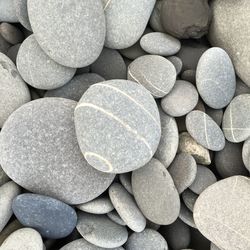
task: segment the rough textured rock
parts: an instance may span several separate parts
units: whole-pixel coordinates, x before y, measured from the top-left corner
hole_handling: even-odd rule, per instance
[[[29,0],[14,0],[15,9],[16,13],[16,15],[20,23],[27,29],[31,31],[33,31],[32,30],[29,19],[28,15],[27,2]]]

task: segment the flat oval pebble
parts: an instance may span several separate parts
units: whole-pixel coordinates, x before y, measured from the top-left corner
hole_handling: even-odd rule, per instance
[[[18,220],[26,227],[30,227],[36,229],[43,237],[50,238],[54,239],[63,238],[67,236],[72,232],[76,225],[77,220],[77,216],[75,210],[68,205],[60,201],[55,199],[48,196],[38,195],[36,194],[26,193],[17,196],[13,201],[12,206],[13,211]]]
[[[108,217],[114,222],[120,225],[125,226],[126,224],[122,219],[118,213],[117,214],[116,210],[114,210],[108,213],[107,214]]]
[[[194,221],[193,217],[193,213],[182,203],[181,202],[181,207],[179,215],[179,218],[186,224],[192,228],[197,228]]]
[[[146,226],[146,220],[145,218],[138,207],[134,199],[126,190],[121,184],[115,183],[109,187],[109,194],[111,201],[119,215],[129,228],[136,232],[140,232],[144,230]]]
[[[170,56],[166,58],[175,66],[175,67],[177,75],[181,72],[182,68],[182,64],[183,66],[181,59],[179,57],[175,56]]]
[[[220,128],[211,117],[210,117],[205,113],[201,111],[191,111],[186,117],[186,124],[187,130],[192,137],[200,144],[210,150],[217,151],[219,151],[223,149],[225,145],[225,138],[223,133]]]
[[[15,9],[14,0],[8,1],[4,0],[0,0],[0,22],[17,23],[18,21],[18,19],[16,15]]]
[[[22,42],[24,38],[24,36],[22,32],[15,26],[11,24],[7,23],[1,23],[0,26],[0,33],[4,39],[8,42],[12,44],[16,44]]]
[[[125,246],[126,248],[126,250],[157,250],[168,250],[168,245],[166,241],[161,234],[154,230],[150,229],[145,229],[143,232],[139,233],[133,233],[128,239]]]
[[[120,182],[123,186],[129,193],[133,195],[132,185],[131,180],[131,173],[123,173],[125,174],[120,174],[119,176],[119,180]]]
[[[197,105],[199,96],[197,91],[193,84],[190,83],[186,81],[181,80],[177,80],[173,88],[161,101],[161,106],[164,111],[171,116],[176,117],[182,116],[185,115],[194,109]]]
[[[147,163],[152,157],[156,150],[160,140],[161,132],[159,113],[155,101],[148,91],[142,86],[134,82],[123,80],[112,80],[93,85],[86,91],[77,106],[74,113],[75,117],[75,124],[77,137],[82,153],[91,166],[103,172],[116,173],[121,173],[128,172],[141,167]],[[113,100],[111,103],[110,98]]]
[[[134,81],[142,85],[151,92],[152,95],[156,98],[160,98],[164,96],[170,92],[174,85],[176,80],[176,71],[174,65],[169,61],[165,58],[157,55],[146,55],[140,57],[136,59],[129,65],[128,70],[128,80]]]
[[[135,199],[139,207],[146,218],[153,222],[157,224],[163,225],[167,225],[173,223],[177,218],[179,214],[180,208],[180,201],[178,193],[174,185],[174,183],[170,175],[163,165],[158,160],[153,158],[152,160],[143,167],[133,172],[132,177],[132,186]]]
[[[31,31],[33,31],[32,30],[29,19],[27,5],[27,1],[29,0],[14,0],[15,7],[16,13],[16,15],[20,23],[27,29]]]
[[[30,23],[36,39],[41,47],[48,56],[58,63],[68,67],[77,68],[84,67],[94,62],[100,54],[103,47],[105,36],[105,18],[101,0],[94,1],[90,0],[75,1],[73,0],[64,1],[58,0],[38,0],[36,1],[28,1],[28,10]]]
[[[194,205],[198,197],[198,195],[193,192],[189,189],[186,189],[182,194],[182,199],[184,203],[189,210],[193,212]]]
[[[226,52],[220,48],[215,47],[207,50],[201,57],[198,63],[196,74],[196,84],[200,95],[206,104],[212,108],[217,109],[223,108],[229,104],[233,97],[235,92],[236,86],[236,78],[234,68],[230,58]]]
[[[50,59],[50,57],[46,55],[37,42],[34,35],[31,35],[23,42],[19,49],[17,57],[17,67],[19,72],[24,80],[30,85],[36,88],[43,89],[54,89],[62,86],[72,79],[76,71],[76,69],[63,66]]]
[[[87,202],[95,198],[105,191],[114,179],[114,175],[102,173],[96,170],[89,165],[84,158],[79,148],[76,137],[73,119],[74,109],[77,103],[71,100],[60,98],[43,98],[27,103],[13,113],[6,123],[0,134],[0,156],[1,165],[5,172],[17,183],[26,189],[32,192],[51,196],[68,203],[77,204]]]
[[[250,202],[249,192],[250,184],[249,178],[241,176],[233,176],[220,181],[207,188],[199,197],[195,203],[194,212],[194,220],[200,232],[208,239],[222,249],[233,250],[237,249],[242,250],[250,249],[250,220],[249,216]]]
[[[150,54],[164,56],[170,56],[175,54],[180,50],[181,44],[179,40],[167,34],[160,32],[153,32],[145,35],[140,39],[140,44],[143,50]]]
[[[243,95],[236,96],[227,107],[224,113],[222,125],[222,128],[225,136],[228,141],[235,143],[241,142],[246,140],[250,135],[250,112],[249,114],[250,106],[250,94],[241,94]]]
[[[126,227],[117,224],[112,221],[105,215],[96,215],[80,212],[78,215],[77,229],[84,239],[93,244],[100,247],[107,248],[113,248],[122,246],[126,242],[128,237],[128,233]]]

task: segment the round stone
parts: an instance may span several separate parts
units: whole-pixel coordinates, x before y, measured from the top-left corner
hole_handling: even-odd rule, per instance
[[[200,232],[208,239],[218,246],[219,248],[231,250],[235,249],[244,250],[250,248],[250,220],[249,216],[250,202],[249,192],[250,184],[249,178],[241,176],[234,176],[222,180],[209,187],[200,195],[195,204],[194,211],[194,220]]]
[[[79,148],[76,137],[74,123],[74,109],[77,103],[71,100],[60,98],[43,98],[27,103],[13,113],[4,126],[0,134],[0,159],[2,167],[9,177],[26,189],[32,192],[50,196],[71,204],[78,204],[87,202],[97,197],[106,190],[113,180],[115,175],[102,173],[96,170],[89,165],[84,158]]]
[[[189,210],[193,212],[194,205],[198,197],[198,195],[193,192],[189,189],[186,189],[182,194],[182,198],[184,203]]]
[[[103,172],[116,173],[121,173],[128,172],[143,166],[151,159],[155,152],[160,141],[161,131],[159,113],[155,101],[149,92],[142,86],[133,82],[124,80],[112,80],[93,85],[85,92],[75,110],[75,123],[77,138],[82,152],[85,158],[91,166]]]
[[[237,96],[243,94],[250,94],[250,87],[245,84],[241,79],[237,78],[236,79],[236,87],[235,96]]]
[[[199,96],[197,91],[193,84],[190,83],[186,81],[181,80],[177,80],[173,88],[161,101],[161,106],[164,111],[171,116],[176,117],[177,117],[185,115],[194,109],[197,105]]]
[[[171,57],[167,57],[167,58],[175,67],[177,75],[181,72],[182,68],[182,64],[183,66],[181,59],[179,57],[175,56],[169,56]]]
[[[58,63],[68,67],[77,68],[84,67],[94,62],[100,54],[102,50],[105,38],[105,18],[101,0],[94,1],[90,0],[77,1],[71,0],[66,1],[54,0],[39,0],[35,1],[28,1],[28,10],[31,26],[37,41],[46,54]]]
[[[60,201],[55,199],[48,196],[38,195],[36,194],[26,193],[17,196],[13,201],[12,206],[13,211],[18,220],[26,227],[30,227],[36,229],[43,237],[50,238],[54,239],[63,238],[67,236],[72,232],[76,225],[77,219],[76,213],[74,209],[68,205]]]
[[[119,215],[129,228],[136,232],[140,232],[144,230],[146,226],[146,220],[145,218],[139,209],[134,199],[126,190],[121,184],[115,183],[109,187],[109,194],[111,201]]]
[[[248,171],[250,171],[250,139],[248,139],[244,142],[242,150],[242,158],[245,166]],[[240,175],[244,175],[248,176],[248,172],[247,174],[244,168],[242,168],[241,167],[242,172],[237,174]],[[242,167],[242,166],[239,162],[241,163],[242,159],[241,161],[238,161],[238,164]],[[240,157],[239,150],[238,151],[238,158]],[[240,145],[238,144],[233,144],[236,145]],[[241,146],[238,147],[241,148]],[[232,158],[232,155],[231,156]],[[236,163],[236,160],[235,161]]]
[[[250,94],[241,94],[243,95],[236,96],[231,102],[226,109],[224,113],[222,125],[222,128],[225,136],[228,141],[235,143],[242,142],[246,140],[250,135],[250,112],[249,114],[250,106]]]
[[[181,207],[179,215],[179,218],[186,224],[192,228],[197,228],[194,221],[193,217],[193,213],[182,203],[181,202]]]
[[[168,250],[168,245],[166,241],[161,234],[154,230],[150,229],[145,229],[144,231],[139,233],[135,233],[131,234],[127,241],[125,246],[126,248],[126,250],[157,250],[161,249]]]
[[[29,0],[14,0],[15,10],[16,11],[16,15],[20,23],[27,29],[31,31],[33,31],[32,30],[29,19],[27,5],[27,1]]]
[[[6,54],[16,65],[16,60],[19,49],[21,45],[21,43],[18,43],[18,44],[11,46],[8,50]]]
[[[18,23],[18,19],[16,15],[14,2],[13,0],[9,1],[4,0],[0,0],[0,22],[17,23]]]
[[[21,43],[23,41],[24,37],[23,33],[15,26],[11,24],[7,23],[1,23],[0,26],[0,33],[5,40],[10,43],[13,44]]]
[[[223,133],[220,128],[211,117],[210,117],[205,113],[201,111],[191,111],[186,117],[186,124],[187,130],[192,137],[200,144],[210,150],[217,151],[219,151],[223,149],[225,145],[225,138]]]
[[[197,194],[201,194],[206,188],[213,184],[217,181],[217,179],[213,172],[207,167],[200,165],[198,165],[197,168],[197,172],[196,177],[194,181],[189,187],[193,192]]]
[[[169,61],[165,58],[157,55],[146,55],[140,57],[136,59],[129,65],[128,70],[128,80],[130,80],[139,83],[149,90],[155,98],[160,98],[164,96],[170,92],[174,85],[176,80],[176,71],[174,65]]]
[[[218,126],[221,126],[223,118],[223,109],[215,109],[208,107],[206,107],[206,111],[205,112],[216,122]]]
[[[175,54],[180,50],[181,44],[179,40],[167,34],[160,32],[153,32],[145,35],[140,39],[140,44],[143,50],[150,54],[164,56],[170,56]]]
[[[128,237],[128,233],[126,227],[117,224],[112,221],[105,215],[96,215],[80,212],[78,215],[77,229],[83,238],[89,242],[97,246],[105,248],[113,248],[122,246],[126,242]]]
[[[162,1],[160,0],[156,0],[156,2],[149,21],[150,26],[154,31],[159,32],[165,32],[163,27],[162,27],[160,15],[162,5]]]
[[[132,187],[131,178],[131,174],[130,172],[128,173],[120,174],[119,176],[119,180],[120,182],[123,186],[129,193],[133,195]]]
[[[143,167],[133,172],[132,177],[132,186],[135,199],[139,207],[146,218],[153,222],[157,224],[163,225],[167,225],[173,223],[177,218],[179,214],[180,208],[180,201],[178,193],[174,185],[174,183],[170,175],[163,165],[157,160],[153,158],[152,160]]]
[[[114,210],[108,213],[107,214],[107,215],[111,220],[117,224],[124,226],[127,224],[122,220],[122,219],[118,213]]]
[[[30,35],[22,44],[18,52],[17,59],[17,66],[18,70],[22,77],[27,83],[33,87],[41,89],[52,89],[60,87],[70,81],[74,75],[76,71],[76,69],[63,66],[50,59],[50,57],[46,55],[37,42],[34,35]]]
[[[196,85],[200,95],[206,104],[212,108],[217,109],[223,108],[229,104],[234,95],[236,87],[236,78],[233,65],[229,56],[224,50],[220,48],[215,47],[206,50],[199,60],[196,72]]]

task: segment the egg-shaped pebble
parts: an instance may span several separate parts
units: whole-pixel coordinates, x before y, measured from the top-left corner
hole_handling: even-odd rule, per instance
[[[122,219],[118,213],[117,214],[116,210],[114,210],[108,213],[107,214],[108,217],[114,222],[120,225],[125,226],[126,224]]]
[[[82,152],[85,158],[91,166],[103,172],[116,173],[121,173],[128,172],[143,166],[151,159],[156,150],[160,140],[161,132],[159,113],[155,101],[148,91],[142,86],[134,82],[123,80],[110,80],[92,85],[84,94],[77,106],[74,113],[77,138]],[[111,103],[110,98],[113,100]]]
[[[7,23],[1,23],[0,26],[0,33],[4,39],[8,42],[12,44],[16,44],[22,42],[24,38],[24,36],[22,32],[15,26],[11,24]]]
[[[131,178],[131,171],[130,173],[126,173],[122,174],[119,175],[119,180],[120,182],[123,186],[129,193],[133,195],[132,187]]]
[[[198,195],[193,192],[189,189],[186,189],[182,194],[182,199],[184,203],[189,210],[193,212],[194,205],[198,197]]]
[[[27,5],[27,1],[29,0],[14,0],[16,15],[20,23],[27,29],[31,31],[33,31],[32,30],[29,19]]]
[[[0,22],[17,23],[18,21],[18,19],[16,15],[15,9],[14,0],[10,0],[8,1],[4,0],[0,0]]]

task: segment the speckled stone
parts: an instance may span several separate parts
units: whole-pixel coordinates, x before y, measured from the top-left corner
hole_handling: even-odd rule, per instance
[[[199,96],[197,91],[193,84],[190,83],[186,81],[181,80],[177,80],[173,88],[161,101],[161,106],[164,111],[169,115],[175,117],[179,117],[185,115],[194,109],[197,105]]]
[[[222,180],[213,185],[208,188],[200,195],[195,204],[194,211],[194,220],[200,232],[208,239],[222,249],[232,250],[234,249],[245,250],[250,248],[250,244],[249,240],[250,234],[250,220],[248,212],[250,208],[250,202],[249,193],[250,183],[249,178],[238,176],[234,176]]]
[[[243,94],[250,94],[250,87],[245,84],[241,79],[237,78],[236,79],[236,87],[235,96],[237,96]]]
[[[182,69],[182,64],[183,66],[181,59],[179,57],[175,56],[169,56],[171,57],[167,57],[167,58],[174,66],[176,70],[177,75],[180,74],[180,73]]]
[[[153,32],[145,35],[140,39],[140,44],[143,50],[150,54],[164,56],[170,56],[175,54],[180,50],[181,44],[179,40],[165,33],[159,32]]]
[[[8,42],[12,44],[16,44],[22,42],[24,38],[24,36],[22,32],[15,26],[11,24],[7,23],[1,23],[0,26],[0,32],[3,38]]]
[[[76,68],[84,67],[94,62],[100,54],[103,47],[105,36],[105,18],[102,4],[100,0],[93,1],[89,0],[76,1],[72,0],[65,1],[55,0],[38,0],[36,1],[28,1],[28,10],[30,23],[35,36],[39,44],[46,54],[58,63],[59,63],[65,66]]]
[[[158,160],[153,158],[150,162],[143,167],[133,172],[132,177],[132,186],[135,199],[139,207],[146,218],[153,222],[157,224],[163,225],[167,225],[173,223],[179,215],[180,207],[180,201],[178,193],[174,185],[174,183],[170,175],[163,165]]]
[[[82,211],[95,214],[105,214],[111,212],[114,208],[113,204],[111,202],[109,197],[107,196],[100,196],[102,197],[98,197],[95,199],[86,203],[81,204],[76,207]]]
[[[27,103],[13,113],[4,126],[0,134],[0,159],[2,167],[7,174],[17,183],[29,191],[54,197],[67,203],[76,204],[87,202],[95,198],[105,191],[114,179],[114,175],[101,173],[90,166],[84,159],[77,142],[73,120],[74,110],[76,102],[71,100],[60,98],[43,98]]]
[[[192,83],[192,84],[196,84],[196,71],[192,69],[187,70],[183,71],[183,73],[181,75],[181,79]]]
[[[213,184],[217,181],[217,179],[213,172],[207,167],[200,165],[198,165],[197,168],[197,172],[196,177],[194,181],[190,186],[190,190],[197,194],[201,194],[205,189]]]
[[[242,150],[242,158],[245,166],[248,171],[250,171],[250,139],[248,139],[244,142]],[[244,167],[242,170],[243,173],[238,174],[241,175],[239,174],[243,175],[247,175],[247,176],[250,174],[246,174]],[[240,153],[238,149],[238,157],[240,157],[239,153]],[[235,145],[240,145],[238,144],[232,144]],[[242,164],[239,164],[241,166],[242,168]],[[238,147],[241,148],[241,146]],[[241,163],[241,161],[239,162]]]
[[[218,126],[221,126],[223,118],[223,109],[215,109],[208,107],[206,107],[206,113],[216,122]]]
[[[139,233],[133,233],[128,239],[128,240],[125,245],[126,250],[160,250],[158,249],[164,250],[168,250],[168,245],[166,241],[161,234],[154,230],[150,229],[145,229],[143,232]]]
[[[109,194],[111,201],[119,215],[129,228],[136,232],[140,232],[144,230],[146,226],[146,220],[145,218],[138,207],[134,199],[126,190],[121,184],[115,183],[109,187]]]
[[[145,87],[146,89],[150,91],[152,95],[156,98],[160,98],[164,96],[170,92],[174,85],[176,80],[176,71],[174,65],[169,61],[165,58],[157,55],[146,55],[140,57],[136,59],[129,65],[128,69],[128,73],[127,75],[129,80],[139,83]]]
[[[19,49],[21,45],[21,43],[18,43],[18,44],[11,46],[8,50],[6,54],[16,65],[16,60]]]
[[[9,178],[3,170],[1,166],[0,167],[0,186],[1,186],[10,180]]]
[[[122,219],[118,213],[114,210],[108,213],[107,214],[107,215],[111,220],[117,224],[124,226],[127,224],[122,220]]]
[[[28,15],[27,2],[29,0],[14,0],[15,9],[16,13],[16,15],[20,23],[27,29],[31,31],[33,31],[32,30],[29,19]]]
[[[113,248],[122,246],[126,242],[128,237],[128,233],[126,227],[117,224],[112,221],[105,215],[96,215],[80,212],[78,215],[77,229],[84,239],[93,244],[100,247],[107,248]]]
[[[120,174],[119,176],[119,180],[120,182],[123,186],[129,193],[133,195],[132,185],[131,180],[131,173],[123,173],[125,174]]]
[[[14,220],[5,226],[5,227],[0,234],[0,246],[1,246],[3,242],[4,242],[6,238],[8,238],[10,234],[11,234],[17,230],[22,228],[24,226],[16,219]]]
[[[82,153],[91,166],[103,172],[116,173],[121,173],[128,172],[143,166],[151,159],[156,150],[160,140],[161,132],[159,113],[155,101],[149,92],[142,86],[134,82],[123,80],[111,80],[105,82],[94,84],[86,91],[75,109],[75,124],[77,137]],[[111,103],[110,98],[113,100]]]
[[[179,218],[180,219],[186,224],[192,228],[197,228],[194,221],[193,217],[193,213],[182,203],[181,202],[181,207],[180,211]]]
[[[91,72],[96,73],[101,76],[107,80],[116,79],[126,79],[127,77],[127,69],[124,61],[122,57],[118,51],[113,49],[103,48],[102,52],[98,58],[91,66]]]
[[[28,88],[26,84],[22,79],[17,71],[17,69],[13,62],[6,56],[0,52],[0,127],[1,129],[4,123],[10,115],[15,110],[25,103],[30,101],[30,93]]]
[[[19,72],[24,80],[30,85],[36,88],[43,89],[54,89],[62,86],[72,79],[76,71],[76,69],[63,66],[50,59],[50,57],[46,55],[37,42],[34,35],[30,35],[22,44],[18,52],[17,59],[17,67]]]
[[[210,117],[205,113],[201,111],[191,111],[186,117],[186,124],[187,130],[192,137],[200,144],[208,149],[215,151],[219,151],[223,149],[225,145],[225,138],[223,133],[220,128],[211,117]]]
[[[244,94],[235,97],[226,109],[224,113],[222,125],[222,128],[225,136],[228,141],[235,143],[242,142],[246,140],[250,135],[250,112],[249,114],[250,106],[250,94]]]
[[[196,72],[196,85],[200,95],[206,104],[212,108],[217,109],[223,108],[229,104],[234,95],[236,87],[236,78],[233,65],[230,58],[226,52],[220,48],[215,47],[211,48],[204,52],[199,61]]]
[[[186,189],[182,194],[182,199],[184,203],[189,210],[193,212],[194,205],[198,197],[198,195],[193,192],[189,189]]]
[[[162,4],[162,0],[156,0],[156,2],[149,21],[150,27],[156,32],[165,32],[163,27],[161,23],[160,13],[161,11]]]
[[[16,15],[14,3],[14,0],[10,0],[8,1],[4,0],[0,0],[0,22],[17,23],[18,21],[18,19]]]
[[[197,165],[194,158],[190,155],[186,153],[181,153],[176,156],[174,160],[168,169],[168,170],[170,174],[173,179],[175,186],[179,194],[181,193],[191,185],[195,179],[197,171]]]
[[[67,236],[72,232],[76,225],[77,219],[76,213],[74,209],[68,205],[60,201],[55,199],[48,196],[38,195],[36,194],[26,193],[17,196],[13,201],[12,206],[13,211],[18,220],[26,227],[30,227],[36,229],[43,237],[50,238],[54,239],[63,238]]]
[[[155,4],[156,0],[137,0],[136,2],[132,0],[118,0],[114,1],[106,0],[102,0],[106,19],[106,33],[105,46],[109,48],[116,49],[122,49],[127,48],[131,46],[137,42],[143,33],[146,27]]]

